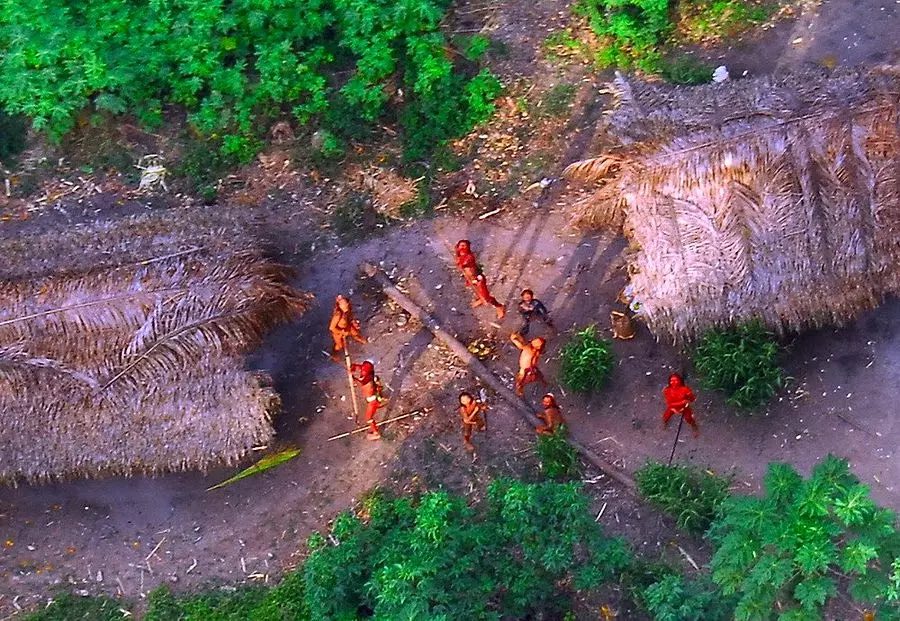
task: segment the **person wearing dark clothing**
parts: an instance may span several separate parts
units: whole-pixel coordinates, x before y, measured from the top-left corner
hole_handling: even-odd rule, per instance
[[[518,306],[518,310],[523,322],[518,333],[524,336],[528,336],[531,320],[538,319],[542,321],[550,328],[554,329],[548,310],[542,302],[534,297],[533,291],[529,289],[524,289],[521,294],[521,300]]]

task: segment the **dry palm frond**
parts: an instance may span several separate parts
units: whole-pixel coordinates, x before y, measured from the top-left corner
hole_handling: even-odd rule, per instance
[[[591,225],[607,223],[615,210],[625,214],[623,229],[638,249],[629,268],[636,297],[643,305],[641,315],[654,331],[683,339],[714,325],[759,318],[778,331],[842,321],[875,304],[887,293],[900,293],[900,93],[900,75],[884,71],[849,71],[832,73],[787,74],[693,88],[675,88],[617,79],[621,105],[606,122],[617,132],[623,146],[614,154],[573,163],[566,173],[573,177],[604,181],[599,190],[573,207],[581,222]],[[614,197],[624,202],[620,211]]]
[[[20,257],[19,272],[0,285],[0,410],[5,421],[0,427],[0,443],[9,449],[0,454],[0,481],[13,482],[112,474],[155,473],[236,462],[254,446],[269,441],[273,432],[269,419],[279,406],[277,397],[262,378],[245,370],[240,355],[258,344],[270,328],[303,312],[310,298],[288,287],[284,270],[266,260],[238,226],[224,231],[201,218],[187,224],[154,218],[137,218],[33,238],[22,248],[18,239],[0,243],[0,250]],[[53,271],[54,261],[71,265],[91,265],[83,271]],[[61,249],[90,240],[81,254],[60,254]]]
[[[592,182],[597,182],[617,173],[622,168],[628,164],[628,160],[624,158],[613,155],[604,155],[602,156],[578,161],[568,165],[564,170],[563,173],[567,178]]]

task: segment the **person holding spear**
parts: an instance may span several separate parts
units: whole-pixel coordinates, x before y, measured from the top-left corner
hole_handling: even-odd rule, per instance
[[[693,415],[691,404],[696,398],[693,392],[685,383],[681,375],[673,372],[669,377],[668,384],[663,390],[663,396],[666,403],[666,408],[663,414],[663,429],[667,429],[670,420],[673,415],[677,414],[681,417],[669,461],[670,465],[675,451],[682,423],[686,422],[691,426],[694,438],[699,437],[699,428]]]
[[[375,374],[374,364],[367,360],[360,364],[351,364],[352,379],[359,385],[366,402],[365,418],[369,428],[367,435],[367,440],[379,440],[381,436],[375,417],[378,409],[386,403],[387,399],[383,397],[381,382]]]
[[[340,362],[339,353],[344,352],[345,359],[347,355],[346,346],[348,337],[360,343],[367,344],[367,339],[361,335],[359,321],[354,318],[352,306],[348,298],[342,295],[336,295],[335,304],[329,325],[329,329],[334,343],[331,357],[333,361]]]

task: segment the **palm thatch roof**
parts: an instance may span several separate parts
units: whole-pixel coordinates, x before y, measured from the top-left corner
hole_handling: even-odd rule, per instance
[[[569,165],[566,174],[599,184],[577,207],[579,219],[590,226],[621,225],[632,246],[629,267],[633,296],[642,306],[641,314],[654,333],[681,338],[693,336],[708,327],[757,318],[777,330],[805,328],[844,321],[900,289],[900,74],[894,66],[834,73],[808,72],[688,88],[629,82],[617,76],[618,105],[607,121],[622,146],[598,157]]]
[[[308,297],[289,287],[284,270],[266,259],[240,223],[202,215],[178,218],[169,213],[164,217],[140,217],[0,241],[0,371],[0,483],[38,482],[62,478],[202,469],[239,460],[255,445],[268,443],[273,434],[270,417],[278,408],[278,397],[261,375],[245,370],[242,354],[259,343],[269,328],[304,311]]]

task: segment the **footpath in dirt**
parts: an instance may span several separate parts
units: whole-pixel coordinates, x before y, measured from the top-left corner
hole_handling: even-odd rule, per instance
[[[560,334],[549,333],[547,377],[553,383],[566,330],[595,322],[604,329],[624,279],[620,254],[625,242],[611,235],[586,234],[569,227],[565,204],[553,197],[528,211],[489,217],[450,215],[406,225],[348,248],[320,250],[315,261],[299,260],[291,239],[303,238],[305,221],[287,204],[282,218],[269,224],[286,261],[298,270],[295,286],[316,294],[316,306],[298,323],[279,329],[251,362],[272,375],[283,398],[285,412],[277,422],[280,444],[302,447],[302,456],[272,471],[209,493],[205,490],[234,471],[75,482],[0,490],[0,618],[42,602],[58,590],[114,595],[137,601],[161,583],[180,591],[201,585],[272,581],[299,561],[306,538],[379,484],[409,490],[443,487],[477,496],[490,476],[534,476],[533,431],[497,400],[474,458],[463,450],[454,406],[457,392],[476,387],[474,380],[418,323],[404,323],[401,313],[356,275],[360,262],[379,262],[417,303],[454,330],[462,342],[488,337],[497,343],[497,358],[487,365],[510,385],[517,355],[507,336],[519,324],[513,311],[498,330],[488,309],[468,309],[469,296],[453,266],[450,248],[457,239],[470,238],[500,299],[513,304],[522,288],[531,287],[550,309]],[[785,460],[805,471],[827,452],[847,458],[878,502],[900,510],[900,466],[894,454],[900,430],[893,408],[900,379],[900,301],[892,300],[844,328],[807,333],[792,341],[784,366],[792,381],[768,410],[749,416],[737,414],[716,395],[701,392],[696,409],[703,434],[697,441],[685,433],[675,459],[735,474],[738,489],[755,492],[768,461]],[[607,389],[589,400],[556,391],[575,438],[630,473],[648,459],[667,459],[674,432],[660,429],[661,391],[669,371],[685,369],[685,356],[640,329],[635,339],[613,345],[618,362]],[[847,64],[888,60],[884,47],[900,17],[894,4],[864,0],[829,0],[812,4],[755,59],[759,71],[809,62]],[[337,293],[352,293],[370,343],[353,351],[373,361],[390,390],[391,404],[384,417],[415,411],[421,413],[387,428],[383,442],[368,442],[358,436],[329,442],[327,438],[353,428],[345,371],[325,357],[331,301]],[[640,549],[671,548],[672,526],[596,473],[586,469],[584,477],[598,507],[606,507],[599,521],[611,532],[626,535]],[[531,23],[505,12],[500,35],[540,43]],[[564,2],[538,2],[520,15],[556,15],[568,9]],[[513,54],[511,63],[531,63],[530,56]],[[571,160],[585,155],[574,151],[559,157]]]

